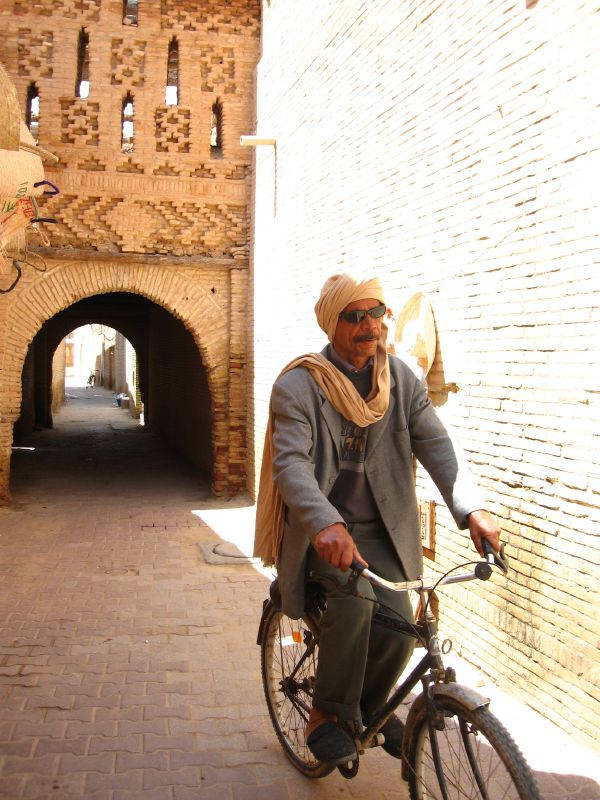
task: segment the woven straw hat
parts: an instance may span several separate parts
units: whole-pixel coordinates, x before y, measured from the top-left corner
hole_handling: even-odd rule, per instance
[[[20,126],[20,108],[16,89],[1,63],[0,65],[0,149],[9,150],[19,150]]]
[[[398,356],[407,358],[416,373],[420,373],[419,377],[425,377],[428,373],[435,358],[436,346],[436,336],[434,319],[431,307],[425,296],[421,293],[415,293],[406,303],[398,315],[393,338],[395,352]]]

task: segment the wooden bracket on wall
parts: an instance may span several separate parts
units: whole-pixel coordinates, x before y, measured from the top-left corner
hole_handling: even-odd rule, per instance
[[[435,501],[427,499],[419,499],[419,514],[420,536],[424,555],[430,558],[435,558],[435,531],[436,527],[435,520]]]

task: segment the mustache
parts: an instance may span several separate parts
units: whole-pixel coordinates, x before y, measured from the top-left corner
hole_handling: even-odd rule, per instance
[[[373,333],[367,333],[354,337],[354,342],[364,342],[377,341],[379,338],[379,336]]]

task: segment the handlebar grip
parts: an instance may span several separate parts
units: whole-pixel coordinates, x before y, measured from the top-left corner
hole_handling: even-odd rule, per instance
[[[354,559],[353,558],[351,565],[351,570],[360,574],[361,573],[366,569],[365,565],[361,563]]]

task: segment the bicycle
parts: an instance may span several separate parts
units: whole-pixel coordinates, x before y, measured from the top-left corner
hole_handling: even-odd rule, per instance
[[[485,559],[477,562],[471,571],[453,575],[451,570],[430,586],[421,579],[397,583],[387,581],[353,561],[349,585],[355,587],[360,575],[394,591],[417,591],[420,601],[420,612],[414,624],[377,610],[373,621],[412,636],[424,646],[425,654],[414,669],[397,687],[377,717],[361,730],[351,732],[355,740],[357,756],[354,761],[336,766],[345,778],[357,775],[360,757],[369,749],[381,745],[385,739],[379,731],[392,714],[420,681],[423,690],[410,705],[403,738],[402,777],[407,781],[411,800],[541,800],[532,771],[508,731],[489,709],[489,700],[470,688],[457,683],[454,668],[444,666],[442,656],[450,651],[452,643],[447,640],[440,644],[437,633],[437,622],[430,608],[432,593],[440,586],[477,579],[489,580],[493,564],[507,573],[503,547],[498,555],[487,545]],[[310,711],[318,658],[319,628],[325,600],[314,584],[307,584],[311,589],[304,616],[297,620],[289,618],[278,608],[277,584],[274,580],[269,598],[264,601],[257,642],[261,648],[261,668],[264,692],[271,720],[280,743],[292,765],[308,778],[321,778],[331,773],[336,765],[316,761],[306,744],[304,732]]]

